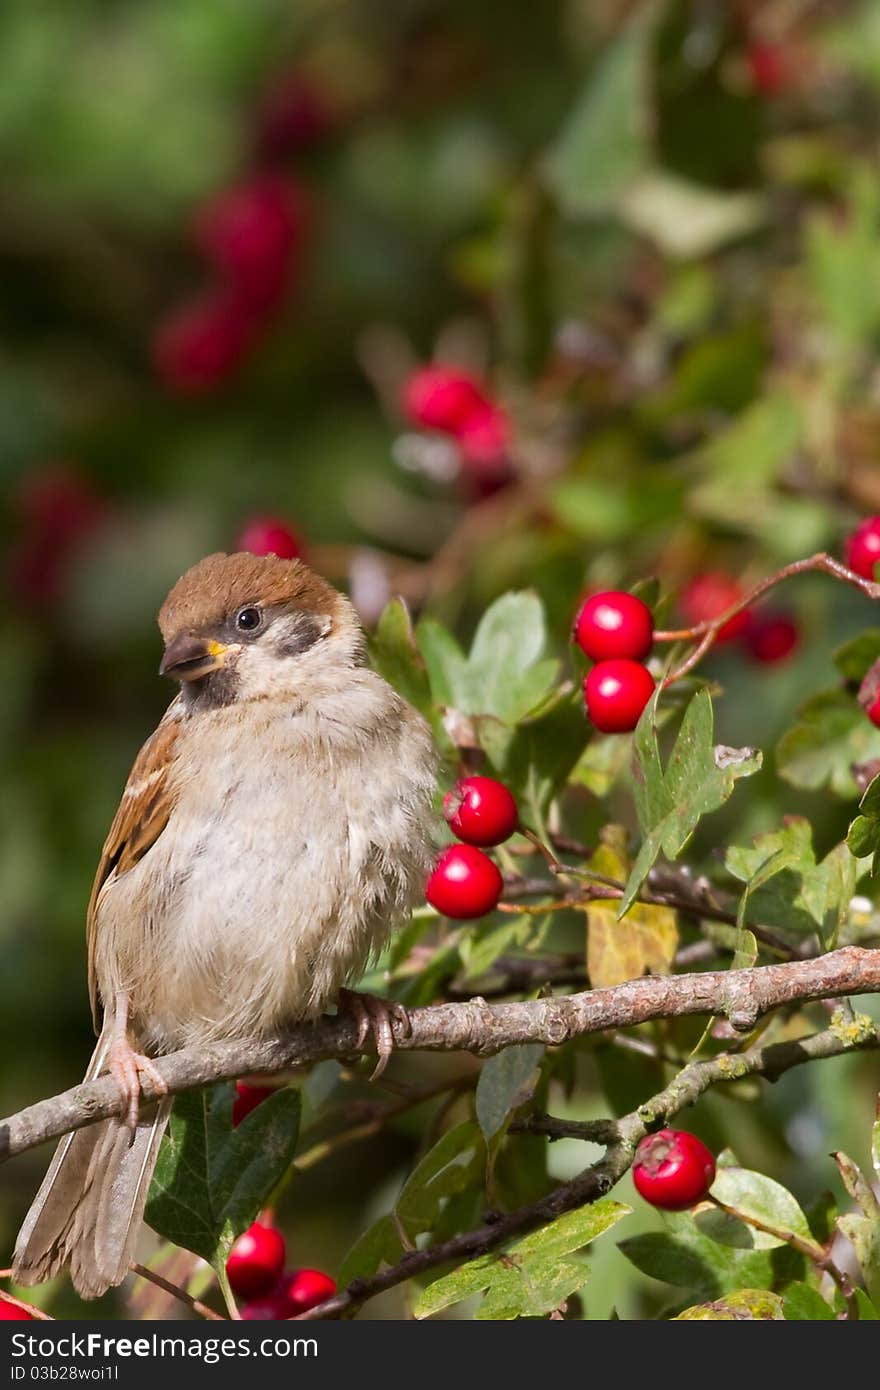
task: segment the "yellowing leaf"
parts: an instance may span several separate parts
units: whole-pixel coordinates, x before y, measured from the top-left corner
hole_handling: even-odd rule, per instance
[[[618,901],[595,901],[586,907],[588,928],[587,945],[587,967],[591,985],[595,988],[613,986],[644,975],[670,973],[679,938],[676,915],[673,909],[636,902],[622,918],[617,917]],[[622,836],[618,827],[606,827],[602,836],[603,840],[587,866],[604,877],[623,883],[629,875],[629,864],[623,851]]]
[[[713,1302],[693,1306],[683,1311],[673,1320],[784,1320],[783,1301],[779,1294],[766,1290],[756,1289],[739,1290]]]

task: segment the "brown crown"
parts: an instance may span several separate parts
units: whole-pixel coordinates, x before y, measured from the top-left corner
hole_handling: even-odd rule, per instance
[[[339,593],[301,561],[241,553],[216,553],[206,557],[184,573],[171,590],[161,608],[158,617],[159,628],[166,643],[179,633],[206,631],[219,624],[230,614],[252,602],[263,606],[286,605],[305,611],[334,615],[342,598]]]

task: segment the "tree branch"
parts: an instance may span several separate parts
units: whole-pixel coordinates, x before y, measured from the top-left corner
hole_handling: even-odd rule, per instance
[[[557,1046],[573,1038],[662,1018],[699,1014],[724,1015],[738,1031],[749,1032],[761,1016],[779,1005],[880,991],[880,951],[851,946],[814,958],[745,969],[641,978],[610,988],[542,999],[490,1005],[481,998],[413,1010],[409,1035],[395,1028],[397,1050],[464,1051],[487,1057],[513,1044],[541,1042]],[[170,1093],[244,1075],[288,1070],[328,1058],[345,1058],[359,1054],[356,1022],[345,1017],[324,1019],[275,1036],[212,1043],[179,1051],[156,1061]],[[114,1080],[107,1075],[30,1106],[0,1123],[0,1160],[104,1118],[123,1113],[125,1103]],[[151,1081],[143,1077],[144,1099],[157,1098]]]
[[[605,1157],[539,1201],[441,1243],[406,1254],[397,1264],[366,1279],[358,1280],[296,1320],[332,1319],[353,1314],[365,1301],[439,1265],[487,1254],[512,1239],[606,1194],[631,1166],[636,1146],[644,1136],[693,1103],[711,1086],[759,1074],[772,1082],[787,1071],[807,1062],[880,1046],[880,1031],[866,1018],[852,1025],[836,1026],[802,1040],[756,1045],[740,1054],[725,1054],[686,1066],[669,1085],[637,1109],[616,1122],[568,1122],[544,1116],[536,1117],[534,1126],[525,1121],[517,1127],[520,1132],[543,1133],[559,1138],[568,1135],[609,1145]]]

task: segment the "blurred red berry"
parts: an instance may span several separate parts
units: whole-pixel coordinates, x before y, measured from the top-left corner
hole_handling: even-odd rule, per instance
[[[633,1168],[633,1180],[639,1194],[653,1206],[666,1210],[684,1210],[703,1200],[714,1182],[716,1170],[715,1159],[711,1152],[696,1136],[684,1131],[664,1129],[641,1140],[636,1150]]]
[[[875,726],[880,727],[880,694],[874,700],[865,707],[865,711],[868,718]]]
[[[679,601],[680,610],[687,624],[692,627],[713,620],[742,599],[745,592],[741,585],[732,577],[720,571],[704,573],[693,578],[682,590]],[[716,637],[716,644],[730,642],[743,634],[749,623],[748,613],[744,611],[737,614],[721,628]]]
[[[256,1221],[234,1242],[226,1263],[226,1270],[230,1285],[236,1294],[248,1299],[260,1298],[272,1291],[283,1269],[285,1253],[285,1240],[276,1228]]]
[[[799,629],[793,617],[782,613],[753,614],[747,627],[744,639],[746,647],[753,659],[759,663],[771,665],[786,659],[796,650],[799,640]]]
[[[271,1085],[256,1085],[238,1081],[236,1085],[236,1097],[233,1103],[232,1114],[232,1126],[237,1127],[256,1108],[279,1088]]]
[[[22,532],[10,551],[8,566],[9,582],[14,592],[28,604],[37,608],[49,606],[61,597],[69,562],[106,518],[108,506],[87,480],[66,466],[51,466],[28,475],[24,480],[17,499],[18,509],[24,523]]]
[[[240,1307],[240,1315],[242,1320],[282,1320],[288,1317],[287,1306],[287,1301],[280,1289],[276,1289],[262,1298],[247,1302]]]
[[[171,312],[158,326],[153,339],[152,354],[155,368],[164,385],[175,394],[192,396],[211,393],[236,373],[252,343],[254,334],[253,320],[242,302],[226,291],[214,291]]]
[[[874,516],[864,519],[845,542],[844,554],[845,562],[856,573],[867,580],[874,580],[876,566],[880,560],[880,516]]]
[[[213,267],[227,280],[238,296],[257,309],[271,308],[286,292],[291,280],[294,260],[300,245],[304,219],[304,199],[298,187],[290,180],[268,174],[262,174],[222,192],[200,210],[195,220],[194,235],[197,244]]]
[[[581,606],[574,623],[574,639],[583,652],[595,662],[617,657],[640,660],[647,656],[652,646],[654,626],[651,610],[641,599],[625,591],[607,591],[590,596]]]
[[[256,555],[274,555],[283,559],[302,558],[304,551],[300,538],[282,520],[270,517],[256,517],[247,522],[237,538],[236,547],[239,551],[247,551]]]
[[[647,668],[639,662],[626,659],[613,659],[597,663],[584,680],[584,692],[587,715],[598,731],[606,733],[630,732],[635,728],[655,689],[655,682]]]
[[[17,1306],[8,1299],[0,1295],[0,1320],[35,1320],[32,1314]]]
[[[257,154],[266,161],[278,160],[317,144],[331,131],[335,123],[331,108],[314,80],[299,72],[285,73],[271,85],[260,103],[257,118]]]
[[[480,850],[467,844],[457,844],[449,847],[440,854],[426,888],[426,901],[440,913],[458,920],[472,920],[493,911],[499,901],[503,887],[503,880],[500,872],[492,860]]]
[[[279,1298],[285,1308],[284,1317],[291,1317],[307,1311],[332,1296],[336,1291],[336,1283],[330,1276],[317,1269],[303,1268],[284,1275],[279,1286]]]
[[[475,378],[457,367],[438,364],[418,369],[405,382],[402,397],[403,413],[415,423],[457,436],[468,422],[491,406]]]
[[[464,464],[472,468],[494,468],[506,455],[509,447],[511,432],[509,419],[505,411],[497,404],[488,404],[480,409],[463,423],[457,433],[458,444]]]
[[[460,779],[444,798],[443,813],[453,832],[460,840],[468,844],[483,847],[495,846],[508,839],[516,830],[519,819],[516,801],[507,787],[493,778],[476,775]]]
[[[790,85],[791,67],[784,47],[780,44],[767,41],[754,41],[747,46],[746,59],[752,85],[756,91],[766,98],[776,97]]]

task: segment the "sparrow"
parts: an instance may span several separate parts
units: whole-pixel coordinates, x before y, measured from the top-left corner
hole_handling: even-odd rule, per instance
[[[361,1043],[373,1031],[382,1068],[393,1043],[393,1020],[406,1030],[408,1019],[399,1005],[342,990],[423,896],[430,866],[436,755],[427,723],[366,662],[364,637],[351,602],[299,560],[219,552],[200,561],[175,583],[158,615],[165,650],[159,673],[175,679],[180,690],[136,758],[101,855],[87,914],[88,980],[97,1041],[85,1080],[112,1073],[125,1097],[126,1113],[71,1133],[62,1140],[18,1236],[12,1274],[20,1285],[38,1284],[68,1267],[76,1291],[90,1299],[120,1283],[127,1274],[172,1099],[139,1106],[141,1075],[164,1091],[154,1058],[218,1039],[261,1035],[320,1015],[336,1000],[355,1012]]]

